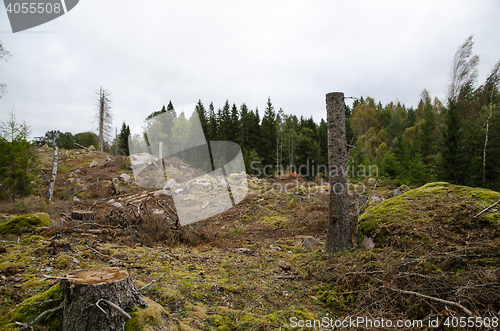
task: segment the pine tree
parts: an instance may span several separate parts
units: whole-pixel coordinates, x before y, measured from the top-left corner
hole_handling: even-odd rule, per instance
[[[218,134],[218,124],[217,117],[215,113],[213,102],[211,102],[209,106],[209,111],[208,113],[209,117],[207,141],[215,141]]]
[[[36,179],[35,172],[37,164],[37,158],[32,146],[28,143],[27,139],[31,132],[29,126],[25,123],[21,123],[17,122],[14,113],[10,112],[10,117],[7,121],[2,121],[0,128],[1,133],[0,138],[0,195],[4,197],[9,196],[14,203],[17,197],[28,195],[33,192],[33,181]]]
[[[208,138],[209,130],[208,125],[209,127],[209,119],[207,115],[207,112],[200,98],[195,108],[195,110],[198,115],[205,137],[206,138]]]
[[[272,102],[269,96],[267,103],[261,126],[261,149],[262,153],[263,161],[266,165],[272,165],[277,163],[274,160],[273,153],[276,141],[276,114]]]
[[[129,150],[129,144],[130,128],[124,121],[123,123],[120,132],[118,136],[118,143],[117,141],[118,147],[118,153],[121,155],[126,155],[126,156],[130,155]]]

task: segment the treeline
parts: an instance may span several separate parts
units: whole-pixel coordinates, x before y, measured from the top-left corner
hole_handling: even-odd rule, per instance
[[[384,105],[370,97],[355,100],[352,109],[346,105],[346,135],[349,153],[349,174],[351,178],[362,178],[369,175],[394,180],[396,184],[421,184],[431,181],[442,180],[472,186],[482,186],[500,190],[500,96],[499,92],[500,72],[500,61],[482,85],[476,85],[478,56],[472,54],[472,35],[458,49],[452,64],[446,104],[437,98],[432,99],[426,89],[422,92],[419,105],[415,108],[392,102]],[[269,97],[265,108],[261,113],[258,108],[251,109],[244,103],[237,105],[228,101],[217,110],[212,102],[207,107],[199,100],[193,114],[197,114],[207,141],[231,141],[239,144],[243,153],[247,172],[254,175],[272,176],[283,171],[295,171],[305,177],[311,178],[322,172],[327,176],[328,153],[327,124],[323,119],[317,124],[313,118],[286,114],[281,108],[277,111]],[[178,115],[170,101],[168,105],[150,114],[145,120],[152,120],[155,116],[166,113],[175,126],[177,141],[171,140],[171,144],[182,144],[182,133],[189,135],[193,118],[187,119],[183,113]],[[71,139],[86,147],[90,144],[97,144],[97,136],[89,132],[73,136],[69,133],[58,134],[56,139],[46,141],[70,149]],[[120,132],[105,150],[125,155],[129,154],[130,127],[123,122]]]

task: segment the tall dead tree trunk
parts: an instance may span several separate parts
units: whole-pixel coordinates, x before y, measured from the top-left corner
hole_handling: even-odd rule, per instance
[[[49,181],[48,194],[48,201],[51,201],[53,197],[53,194],[55,183],[57,171],[58,159],[58,148],[56,145],[54,148],[54,154],[52,168],[51,176]]]
[[[329,216],[327,226],[327,234],[325,246],[325,251],[330,254],[338,253],[353,247],[349,211],[348,182],[347,162],[348,160],[347,152],[346,127],[344,93],[340,92],[335,92],[326,94],[327,121],[328,129],[329,172],[330,195],[329,210]]]
[[[135,306],[146,306],[128,273],[124,270],[117,268],[105,267],[77,271],[68,274],[61,282],[63,297],[63,331],[74,331],[97,330],[101,331],[124,330],[125,321],[131,317],[127,313],[132,311]]]

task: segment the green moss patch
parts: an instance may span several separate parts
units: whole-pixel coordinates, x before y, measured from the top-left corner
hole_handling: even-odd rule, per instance
[[[53,309],[61,304],[60,298],[62,297],[60,285],[57,283],[44,292],[36,295],[25,300],[17,306],[17,308],[0,318],[0,331],[18,330],[20,326],[15,324],[15,322],[28,323],[33,320],[46,310]],[[40,320],[40,325],[44,326],[46,330],[57,330],[61,322],[62,311],[59,311],[52,314],[50,314]],[[54,301],[49,301],[50,300],[56,300]]]
[[[487,189],[454,185],[444,182],[437,182],[428,184],[385,201],[373,207],[369,207],[359,219],[358,226],[361,236],[371,237],[379,247],[390,246],[407,250],[420,245],[428,249],[432,249],[438,246],[462,246],[475,241],[481,241],[493,239],[495,228],[500,227],[500,213],[498,209],[493,208],[474,219],[479,212],[500,199],[500,193]]]
[[[35,231],[39,228],[43,227],[47,227],[52,225],[52,221],[49,216],[45,213],[40,213],[33,215],[34,214],[29,214],[18,216],[0,225],[0,235],[20,235],[24,233]]]

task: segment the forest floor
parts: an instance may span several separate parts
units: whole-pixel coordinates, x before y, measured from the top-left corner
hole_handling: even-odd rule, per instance
[[[58,302],[45,300],[57,297],[58,280],[47,277],[61,277],[73,270],[104,266],[121,267],[129,272],[136,285],[145,297],[151,299],[148,309],[134,311],[126,330],[240,330],[343,329],[347,330],[378,329],[464,329],[462,321],[481,330],[497,329],[500,315],[500,211],[494,207],[475,218],[478,213],[500,199],[500,193],[484,189],[457,186],[446,183],[430,183],[392,198],[393,186],[367,179],[351,185],[350,210],[353,221],[353,249],[332,256],[324,253],[328,207],[328,188],[324,182],[306,182],[293,176],[263,181],[248,177],[249,193],[237,206],[203,221],[177,228],[162,206],[172,205],[172,198],[135,186],[127,159],[95,151],[66,151],[62,150],[53,201],[49,204],[41,196],[31,196],[18,202],[1,204],[0,279],[0,330],[14,330],[31,321],[44,311],[56,307]],[[40,150],[41,174],[38,190],[44,197],[51,165],[51,148]],[[32,326],[39,330],[52,330],[60,317],[54,312]],[[33,214],[42,222],[32,226],[18,217],[19,226],[6,227],[17,215]],[[77,220],[71,216],[74,211],[93,212],[93,219]],[[357,220],[357,210],[370,195],[366,210]],[[122,173],[132,176],[130,180],[118,179]],[[44,216],[46,212],[52,221],[48,227]]]

